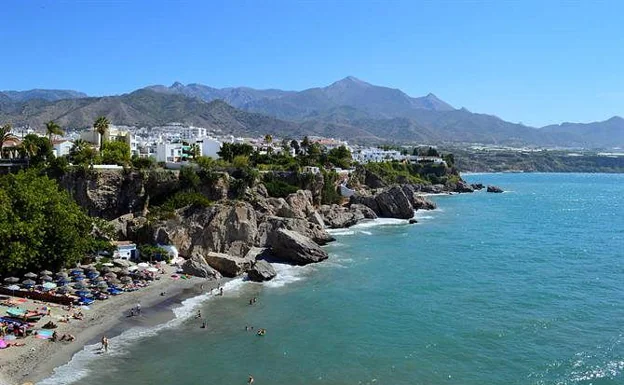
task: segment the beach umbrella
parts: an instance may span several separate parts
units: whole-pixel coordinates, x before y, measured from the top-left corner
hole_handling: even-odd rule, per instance
[[[132,265],[134,266],[131,266],[127,269],[131,272],[138,270],[140,268],[136,265]]]
[[[144,262],[142,262],[136,265],[140,268],[138,269],[145,268],[149,267],[149,264]]]
[[[70,282],[70,281],[67,277],[64,277],[57,279],[57,284],[62,285],[64,285]]]
[[[105,266],[100,269],[101,274],[102,273],[107,273],[111,271],[111,268],[109,266]]]
[[[45,276],[43,275],[51,276],[53,273],[51,271],[47,270],[44,270],[40,272],[40,275]]]
[[[117,278],[117,275],[114,273],[112,272],[108,272],[110,273],[106,273],[105,276],[106,278],[110,278],[112,279]]]
[[[114,273],[119,274],[123,269],[122,267],[114,267],[109,270]]]
[[[109,262],[101,264],[106,267],[112,267],[115,265],[112,263]]]
[[[57,277],[61,277],[66,278],[69,276],[67,272],[60,271],[62,272],[58,272],[54,275]]]
[[[158,272],[159,270],[158,268],[154,267],[150,267],[145,270],[152,273]]]
[[[4,279],[4,282],[12,284],[17,283],[21,280],[20,279],[16,277],[9,277]]]
[[[121,269],[118,273],[118,274],[123,275],[129,275],[130,273],[130,272],[128,268],[125,268]]]
[[[78,282],[73,285],[74,288],[79,290],[81,289],[85,289],[87,286],[83,283],[82,282]]]
[[[30,272],[25,274],[24,273],[24,277],[30,279],[32,279],[37,278],[37,274]]]
[[[98,283],[97,286],[100,289],[106,289],[108,288],[108,284],[106,282],[102,281]]]
[[[71,290],[70,287],[66,286],[59,286],[56,291],[63,294],[69,292]]]
[[[95,278],[92,280],[96,282],[101,282],[105,281],[105,278],[101,276],[99,276]]]
[[[51,290],[57,287],[57,284],[56,284],[52,282],[46,282],[42,285],[43,287],[43,288],[47,290]]]
[[[108,281],[110,284],[117,285],[120,283],[119,279],[115,278],[112,278]]]
[[[71,270],[70,274],[74,275],[79,274],[81,274],[85,271],[81,268],[75,268]]]
[[[23,285],[28,287],[29,286],[33,286],[37,283],[36,282],[30,279],[26,280],[25,279],[22,283]]]
[[[47,275],[44,275],[39,278],[43,281],[48,282],[49,282],[53,280],[53,278]]]
[[[74,293],[77,294],[79,296],[84,297],[88,296],[91,292],[90,290],[86,289],[80,289],[82,290],[78,290]]]
[[[80,275],[79,276],[75,276],[74,279],[76,281],[82,281],[86,278],[84,276]]]
[[[6,289],[11,290],[13,293],[14,295],[14,291],[22,289],[20,287],[20,286],[13,284],[14,285],[10,285],[6,287]]]
[[[132,282],[132,278],[128,276],[124,276],[120,278],[120,281],[124,283],[127,283]]]

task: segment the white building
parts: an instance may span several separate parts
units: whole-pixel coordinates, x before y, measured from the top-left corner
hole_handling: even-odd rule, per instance
[[[183,149],[183,145],[180,143],[161,143],[156,143],[156,158],[157,162],[178,162],[182,159]]]
[[[192,126],[188,127],[180,127],[180,137],[182,140],[191,141],[197,140],[199,138],[203,138],[207,136],[207,129],[202,127],[195,127]]]
[[[213,158],[218,158],[218,151],[220,151],[222,144],[219,140],[211,137],[205,137],[194,142],[199,145],[200,151],[201,156],[207,156]]]
[[[395,160],[402,160],[406,158],[399,151],[393,150],[385,150],[377,148],[366,148],[358,151],[352,152],[352,159],[360,163],[377,162],[381,162]]]
[[[66,140],[62,139],[64,140],[57,140],[53,141],[54,153],[55,156],[58,157],[69,155],[69,153],[74,144],[72,141]]]

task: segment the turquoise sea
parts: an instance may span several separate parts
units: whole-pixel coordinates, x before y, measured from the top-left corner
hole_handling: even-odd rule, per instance
[[[418,225],[407,225],[402,221],[382,220],[335,232],[338,241],[327,248],[331,255],[329,262],[305,267],[280,266],[278,280],[264,285],[237,281],[227,283],[225,297],[188,299],[177,311],[179,318],[154,330],[131,330],[111,340],[111,353],[96,357],[87,348],[43,383],[110,385],[167,384],[186,385],[209,384],[229,385],[244,384],[251,373],[257,385],[316,384],[320,385],[375,384],[383,385],[446,384],[624,384],[624,175],[580,174],[486,174],[465,176],[470,181],[498,185],[509,191],[503,194],[480,193],[435,197],[439,210],[418,213]],[[199,307],[207,318],[208,328],[202,330],[193,315]],[[264,338],[245,331],[245,325],[268,329]],[[252,296],[259,297],[256,306],[247,305]]]

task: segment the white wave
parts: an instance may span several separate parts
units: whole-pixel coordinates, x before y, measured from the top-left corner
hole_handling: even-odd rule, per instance
[[[360,231],[361,234],[370,235],[371,235],[373,234],[369,231]]]
[[[344,236],[347,235],[354,235],[355,233],[355,232],[351,230],[341,229],[327,229],[327,232],[331,234],[332,235]]]
[[[311,265],[303,266],[297,266],[285,264],[279,264],[275,263],[273,266],[277,274],[275,278],[270,281],[262,283],[265,287],[277,288],[285,286],[285,285],[299,281],[303,279],[305,274],[306,274],[313,270],[313,268]]]
[[[400,225],[404,225],[408,223],[408,221],[403,219],[387,218],[376,218],[378,219],[364,221],[357,224],[349,228],[352,229],[362,229],[380,226],[385,226],[394,225],[392,226]]]

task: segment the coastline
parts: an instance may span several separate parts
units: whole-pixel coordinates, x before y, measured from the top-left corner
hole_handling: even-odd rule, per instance
[[[173,310],[185,300],[205,293],[228,281],[224,279],[216,281],[193,277],[187,280],[173,280],[164,275],[162,279],[138,291],[125,293],[98,304],[84,311],[85,317],[83,321],[74,320],[69,324],[59,324],[58,334],[71,333],[77,338],[72,343],[54,342],[32,338],[25,347],[15,347],[0,353],[0,366],[2,370],[0,377],[0,384],[12,385],[26,383],[38,383],[52,375],[56,369],[71,362],[75,355],[91,345],[98,344],[104,334],[110,339],[117,336],[133,328],[151,328],[177,318]],[[128,312],[139,302],[141,303],[142,316],[128,317]],[[203,284],[205,290],[200,289]]]

